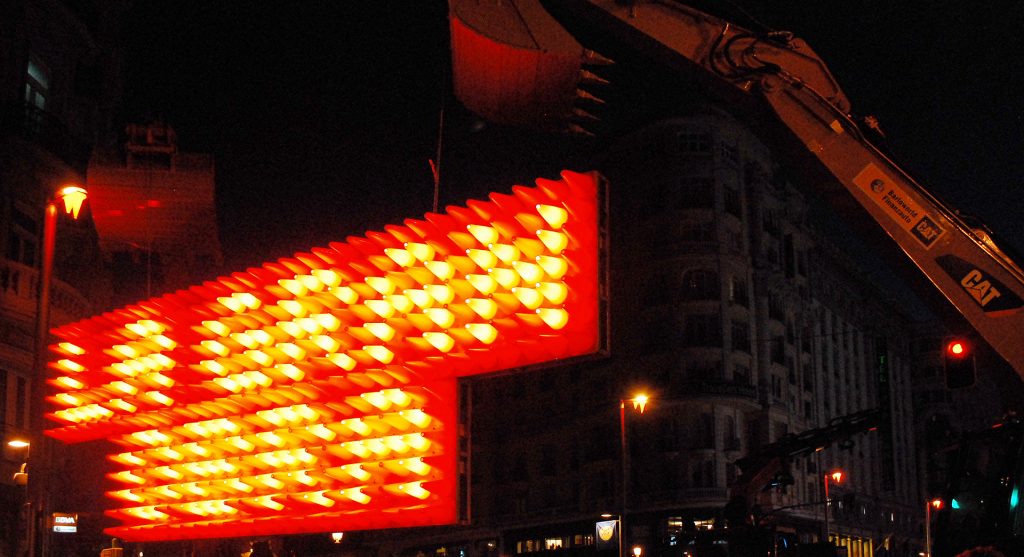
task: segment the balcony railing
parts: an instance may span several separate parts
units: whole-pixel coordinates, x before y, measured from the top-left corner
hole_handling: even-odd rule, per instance
[[[638,499],[636,506],[641,508],[647,504],[660,503],[673,501],[686,502],[692,502],[696,500],[707,501],[725,501],[728,495],[726,487],[682,487],[673,489],[663,489],[654,491],[637,493],[636,496]]]
[[[691,381],[680,386],[680,393],[692,395],[712,395],[745,398],[755,400],[757,399],[757,391],[756,387],[749,385],[724,382],[725,381]]]
[[[0,133],[16,136],[36,144],[50,152],[78,172],[85,174],[92,147],[73,136],[64,123],[51,113],[25,103],[9,103],[0,105]]]

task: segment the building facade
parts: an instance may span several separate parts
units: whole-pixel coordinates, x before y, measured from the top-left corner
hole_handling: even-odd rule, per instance
[[[415,533],[408,541],[388,540],[396,553],[511,555],[539,553],[590,554],[599,551],[595,522],[625,516],[626,552],[637,545],[645,555],[685,555],[704,543],[729,543],[723,532],[729,489],[743,472],[735,462],[771,444],[859,412],[883,407],[883,426],[815,452],[813,448],[787,462],[776,489],[766,489],[748,509],[766,528],[785,534],[783,541],[813,542],[824,536],[824,476],[835,468],[844,470],[844,482],[830,485],[829,536],[853,557],[916,554],[922,542],[911,395],[910,321],[870,282],[820,220],[821,209],[786,180],[769,149],[733,118],[712,110],[651,126],[614,144],[598,165],[609,179],[610,217],[610,355],[587,362],[476,380],[471,383],[471,522],[467,528]],[[624,401],[640,391],[652,397],[642,414]]]
[[[124,143],[116,147],[95,151],[89,163],[88,182],[91,204],[105,262],[114,273],[114,306],[120,306],[187,287],[197,282],[214,278],[222,265],[215,206],[215,169],[212,155],[180,152],[174,127],[162,122],[127,125]]]
[[[55,0],[14,1],[0,6],[0,441],[0,555],[20,555],[24,551],[26,514],[22,512],[26,500],[25,485],[16,485],[12,476],[28,459],[28,449],[7,446],[9,440],[28,437],[33,413],[39,413],[38,401],[32,399],[33,385],[41,371],[32,368],[36,340],[37,306],[45,204],[59,187],[68,184],[85,185],[86,166],[93,146],[113,137],[112,120],[120,105],[122,81],[120,23],[127,6],[125,2],[78,2]],[[58,218],[48,321],[55,325],[86,317],[107,307],[109,281],[102,264],[95,230],[87,208],[79,220]],[[42,447],[34,446],[32,456],[44,455]],[[53,491],[71,492],[62,484]]]

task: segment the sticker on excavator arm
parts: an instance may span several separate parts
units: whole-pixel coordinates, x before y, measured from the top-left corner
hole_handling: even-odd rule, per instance
[[[936,258],[937,263],[951,277],[958,281],[961,286],[983,310],[990,315],[997,314],[1001,312],[1014,312],[1024,306],[1024,301],[1009,288],[997,279],[971,263],[951,254],[947,254]]]
[[[926,249],[931,247],[938,238],[946,232],[935,219],[926,214],[922,207],[880,169],[870,162],[852,181],[903,228],[912,234]]]

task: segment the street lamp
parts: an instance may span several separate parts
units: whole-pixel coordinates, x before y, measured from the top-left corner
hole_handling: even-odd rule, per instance
[[[620,399],[620,449],[622,492],[619,520],[619,540],[618,557],[626,557],[624,553],[626,530],[627,497],[629,477],[626,420],[626,405],[627,399]],[[632,403],[634,411],[641,413],[645,411],[649,398],[646,394],[640,393],[627,400]]]
[[[61,187],[49,198],[45,207],[43,231],[42,254],[38,279],[36,319],[31,388],[31,409],[30,430],[32,441],[37,443],[36,461],[32,465],[32,478],[27,487],[30,513],[29,544],[29,557],[46,554],[42,536],[44,530],[42,525],[45,497],[43,486],[45,479],[46,449],[42,442],[45,423],[42,407],[45,399],[44,379],[46,375],[45,368],[49,323],[49,307],[58,212],[59,204],[65,213],[76,219],[87,196],[86,190],[79,186],[70,184]]]
[[[8,441],[7,445],[15,449],[25,449],[25,456],[18,472],[17,471],[13,476],[14,483],[18,485],[27,485],[28,475],[26,471],[26,466],[30,456],[30,442],[23,439],[13,439]]]
[[[824,541],[829,543],[829,503],[829,486],[830,480],[836,484],[842,483],[844,476],[843,470],[837,469],[825,474],[823,479],[824,483]]]
[[[925,508],[925,557],[931,557],[931,535],[930,526],[932,509],[937,511],[942,509],[944,505],[944,501],[940,498],[935,498],[930,500],[926,501]]]

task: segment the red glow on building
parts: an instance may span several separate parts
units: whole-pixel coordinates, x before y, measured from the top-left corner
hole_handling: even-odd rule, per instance
[[[128,540],[161,540],[351,530],[445,524],[456,522],[457,438],[456,378],[588,354],[599,349],[598,177],[566,172],[560,181],[539,180],[536,188],[521,187],[436,214],[304,253],[59,328],[50,382],[58,392],[48,400],[60,408],[47,416],[62,425],[46,433],[67,443],[106,438],[123,448],[109,457],[115,469],[108,475],[121,486],[107,494],[121,506],[107,512],[123,522],[107,533]]]

